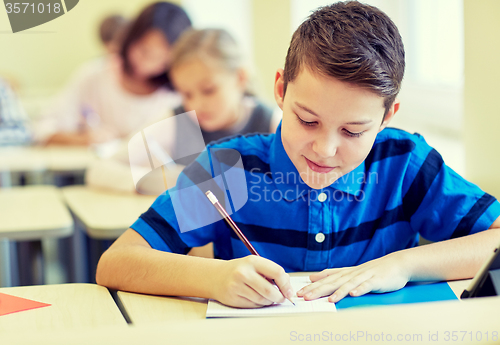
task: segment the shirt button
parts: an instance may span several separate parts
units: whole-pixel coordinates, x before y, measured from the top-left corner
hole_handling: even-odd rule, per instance
[[[316,233],[315,239],[318,243],[322,243],[325,239],[325,235],[322,233],[318,233],[317,235]]]
[[[318,199],[320,202],[324,202],[327,198],[327,197],[326,193],[323,192],[318,195]]]

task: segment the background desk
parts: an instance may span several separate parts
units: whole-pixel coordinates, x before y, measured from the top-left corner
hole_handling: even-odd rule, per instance
[[[69,267],[73,282],[95,282],[95,272],[99,258],[106,249],[111,245],[111,241],[116,239],[134,223],[142,213],[146,211],[154,201],[155,197],[136,194],[119,193],[95,189],[85,186],[69,186],[62,189],[62,193],[67,204],[75,217],[75,234],[72,239],[72,243],[67,247],[72,247],[71,255],[73,264]],[[83,229],[84,233],[79,229]]]
[[[36,151],[32,148],[28,147],[4,147],[0,149],[0,186],[10,186],[18,181],[13,181],[13,177],[22,174],[31,174],[35,176],[40,180],[43,173],[47,168],[46,160]]]
[[[134,325],[146,325],[161,322],[168,322],[172,321],[205,319],[207,304],[207,300],[201,299],[155,296],[119,291],[118,295],[126,311]],[[448,283],[450,287],[458,298],[462,292],[468,285],[471,280],[462,280],[460,281],[452,281]],[[291,273],[292,276],[298,276],[309,275],[309,273]],[[348,310],[344,309],[342,314]]]
[[[34,146],[29,147],[12,147],[0,148],[0,181],[3,186],[12,184],[10,179],[12,174],[34,174],[37,183],[42,179],[41,174],[48,171],[51,175],[58,174],[78,174],[82,176],[85,170],[97,157],[89,148],[80,146],[46,146],[42,147]],[[52,181],[54,176],[48,176]]]
[[[73,213],[83,224],[87,233],[91,238],[98,239],[116,239],[136,221],[139,216],[149,208],[155,199],[155,196],[147,196],[136,194],[127,194],[93,189],[86,186],[72,186],[61,189],[66,202]]]
[[[34,283],[43,284],[43,273],[41,239],[68,236],[73,232],[73,221],[66,207],[62,201],[59,190],[52,186],[24,186],[0,189],[0,239],[3,239],[2,252],[2,280],[0,281],[3,286],[12,286],[12,276],[10,258],[11,260],[10,246],[7,241],[35,241],[30,243],[25,243],[27,247],[22,256],[23,262],[19,263],[19,273],[27,273],[26,277],[33,276],[34,271],[38,271],[38,277],[34,278],[34,282],[24,282],[31,279],[21,276],[21,283],[29,284]]]
[[[36,331],[58,330],[80,328],[91,328],[109,326],[120,326],[127,327],[126,322],[107,289],[98,285],[88,284],[64,284],[58,285],[29,286],[8,288],[0,288],[0,292],[45,303],[51,304],[51,306],[0,316],[0,334],[2,335],[8,332],[26,333]],[[2,342],[0,337],[0,344],[11,344]]]
[[[33,148],[34,152],[39,152],[44,158],[46,162],[48,170],[55,173],[61,172],[66,173],[84,172],[91,163],[96,159],[96,155],[90,148],[82,146],[48,146]]]

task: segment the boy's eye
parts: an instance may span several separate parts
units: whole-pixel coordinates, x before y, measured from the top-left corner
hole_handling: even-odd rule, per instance
[[[344,129],[344,131],[348,136],[353,137],[360,137],[364,132],[365,131],[359,132],[351,132],[346,129]]]
[[[302,125],[309,126],[313,126],[317,123],[315,121],[311,122],[303,121],[305,120],[301,119],[297,114],[296,116],[298,120]]]

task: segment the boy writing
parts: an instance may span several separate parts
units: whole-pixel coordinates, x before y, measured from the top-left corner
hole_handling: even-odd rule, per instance
[[[308,300],[326,296],[334,303],[347,295],[357,296],[370,292],[382,292],[400,289],[410,280],[448,280],[472,277],[500,239],[500,204],[492,197],[459,176],[444,164],[439,154],[418,135],[386,127],[399,109],[398,95],[404,71],[404,49],[398,30],[390,19],[376,8],[356,2],[340,2],[317,10],[294,32],[283,70],[278,70],[275,81],[275,98],[283,113],[283,120],[275,134],[231,138],[212,144],[180,175],[176,187],[160,197],[102,256],[97,270],[97,283],[113,288],[144,293],[212,298],[231,306],[256,307],[284,301],[284,297],[265,278],[273,279],[287,298],[293,295],[287,271],[321,271],[310,276],[312,283],[296,293]],[[196,213],[209,214],[210,202],[203,200],[207,187],[220,188],[218,198],[226,201],[227,210],[240,195],[247,193],[248,201],[231,216],[262,257],[249,256],[245,247],[222,221],[196,225]],[[235,150],[241,155],[246,183],[243,190],[233,193],[227,185],[233,182],[218,178],[217,159],[227,162],[219,153],[225,150]],[[184,256],[188,249],[214,241],[215,259]],[[419,234],[438,243],[417,247]],[[180,198],[188,190],[197,197]],[[229,196],[224,198],[223,189],[229,189]]]

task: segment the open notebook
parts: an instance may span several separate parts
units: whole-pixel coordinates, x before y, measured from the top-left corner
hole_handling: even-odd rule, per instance
[[[206,318],[223,317],[257,317],[279,315],[285,315],[299,313],[333,312],[335,312],[336,308],[334,303],[329,302],[327,297],[311,301],[306,301],[302,298],[296,297],[292,297],[292,301],[295,303],[295,307],[288,301],[282,304],[275,304],[270,306],[254,309],[245,309],[228,307],[216,301],[212,300],[209,301],[206,314]],[[307,276],[299,277],[290,277],[290,279],[294,292],[311,283],[311,282]]]

